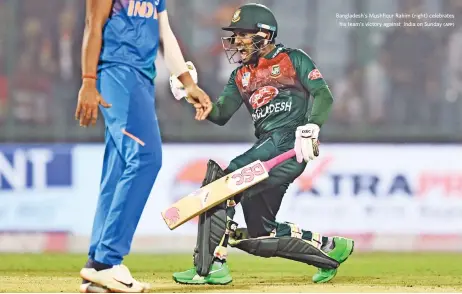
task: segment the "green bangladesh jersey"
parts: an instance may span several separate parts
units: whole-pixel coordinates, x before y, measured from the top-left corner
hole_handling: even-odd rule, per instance
[[[264,134],[282,129],[295,129],[299,126],[309,123],[315,123],[321,126],[325,121],[330,110],[333,99],[325,81],[310,57],[301,50],[287,48],[279,44],[273,51],[260,59],[257,66],[240,66],[233,71],[228,82],[219,98],[214,104],[208,120],[223,126],[244,103],[252,118],[257,138]],[[310,93],[315,99],[310,100]]]

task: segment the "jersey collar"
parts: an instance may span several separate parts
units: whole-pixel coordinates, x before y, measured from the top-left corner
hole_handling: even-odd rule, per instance
[[[262,57],[266,59],[271,59],[275,57],[281,52],[283,51],[284,47],[284,45],[282,44],[277,44],[274,49],[264,56]]]

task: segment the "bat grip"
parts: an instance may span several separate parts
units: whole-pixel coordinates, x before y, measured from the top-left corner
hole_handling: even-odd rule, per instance
[[[289,159],[295,156],[296,154],[294,149],[292,149],[290,150],[285,152],[263,163],[267,171],[269,171],[276,166]]]

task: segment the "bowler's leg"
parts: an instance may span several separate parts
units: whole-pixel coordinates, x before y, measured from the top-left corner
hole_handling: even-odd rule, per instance
[[[105,264],[116,265],[121,263],[124,257],[129,253],[134,234],[162,163],[161,139],[154,108],[154,86],[148,82],[140,82],[140,77],[136,76],[137,81],[131,88],[128,102],[116,101],[112,104],[122,103],[127,106],[116,118],[116,123],[111,124],[109,129],[116,144],[117,149],[125,161],[125,169],[117,184],[113,200],[105,223],[100,241],[96,249],[95,260]]]
[[[106,125],[105,132],[105,147],[100,184],[100,193],[98,200],[94,217],[87,262],[84,267],[99,270],[108,269],[110,265],[99,263],[95,261],[95,251],[101,239],[102,234],[115,192],[117,184],[125,168],[125,161],[117,149],[114,139],[111,134],[108,127],[111,121],[104,116]],[[108,97],[107,100],[115,99],[121,94],[120,85],[114,78],[114,74],[108,74],[109,69],[99,74],[98,83],[98,89],[103,97]],[[86,293],[90,282],[84,279],[81,291]]]
[[[95,251],[99,243],[106,220],[107,216],[109,212],[116,189],[117,184],[123,173],[125,168],[125,161],[118,151],[114,141],[108,129],[106,127],[105,138],[105,148],[100,187],[100,194],[98,201],[94,218],[93,226],[90,243],[89,254],[90,259],[95,259]]]

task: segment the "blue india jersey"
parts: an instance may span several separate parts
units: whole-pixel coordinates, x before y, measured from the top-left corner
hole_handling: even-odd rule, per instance
[[[132,0],[113,0],[113,4],[112,11],[103,29],[103,41],[98,69],[100,70],[106,68],[119,65],[126,65],[134,68],[142,73],[150,79],[154,79],[156,75],[155,62],[159,46],[159,30],[158,13],[165,11],[165,0],[148,0],[144,1]]]

